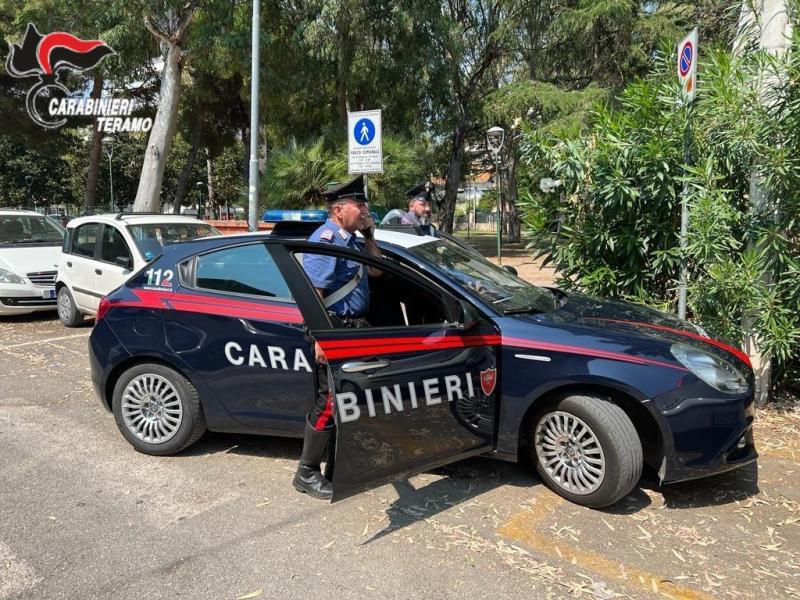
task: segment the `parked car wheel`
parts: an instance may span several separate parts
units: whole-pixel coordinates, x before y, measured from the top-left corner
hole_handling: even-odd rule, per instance
[[[529,447],[538,472],[548,487],[571,502],[598,509],[613,504],[631,492],[641,476],[643,461],[642,446],[632,422],[620,407],[606,399],[585,395],[570,395],[562,398],[538,415],[534,422]]]
[[[112,409],[118,427],[125,438],[140,452],[153,455],[169,455],[179,452],[197,441],[207,429],[197,390],[188,379],[173,369],[159,364],[146,363],[137,365],[124,372],[115,385],[112,402]]]
[[[62,286],[59,290],[57,297],[57,310],[60,321],[67,327],[76,327],[83,323],[84,319],[83,315],[78,309],[70,292],[66,286]]]

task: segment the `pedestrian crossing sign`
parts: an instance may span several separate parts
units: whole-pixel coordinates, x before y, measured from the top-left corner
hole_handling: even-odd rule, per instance
[[[382,152],[382,133],[381,110],[372,110],[368,111],[348,112],[348,173],[355,174],[383,173]]]

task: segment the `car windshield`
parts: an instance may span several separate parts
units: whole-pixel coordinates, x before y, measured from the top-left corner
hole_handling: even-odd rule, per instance
[[[0,244],[4,245],[15,244],[38,244],[57,245],[62,243],[65,230],[58,224],[44,216],[32,215],[6,215],[0,215]]]
[[[137,246],[147,261],[160,254],[163,245],[205,237],[221,235],[219,231],[210,225],[199,223],[177,223],[167,223],[128,225],[128,229],[132,236]]]
[[[434,241],[409,248],[409,252],[444,271],[449,278],[465,289],[478,295],[487,303],[492,305],[505,314],[522,313],[549,312],[555,309],[557,305],[555,295],[547,289],[536,287],[481,257],[462,248],[454,242],[445,238],[440,238]]]

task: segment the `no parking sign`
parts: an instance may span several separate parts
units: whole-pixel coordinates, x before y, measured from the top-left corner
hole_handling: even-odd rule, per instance
[[[682,86],[683,95],[687,102],[691,102],[694,99],[696,87],[697,58],[698,50],[698,29],[694,28],[687,37],[678,44],[677,66],[679,79]]]

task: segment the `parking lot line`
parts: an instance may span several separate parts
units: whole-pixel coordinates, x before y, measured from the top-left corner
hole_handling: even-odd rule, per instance
[[[546,517],[565,501],[548,490],[531,509],[515,514],[509,522],[499,528],[498,533],[503,536],[551,558],[555,558],[595,573],[606,578],[612,578],[631,588],[677,600],[714,600],[712,596],[696,590],[680,586],[670,581],[665,577],[610,559],[593,552],[579,549],[556,540],[552,537],[537,531]]]
[[[0,346],[0,350],[7,350],[22,347],[45,343],[90,336],[90,332],[70,335],[31,341],[15,344]]]

